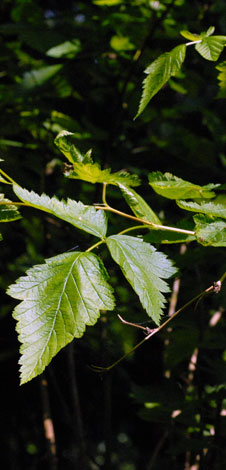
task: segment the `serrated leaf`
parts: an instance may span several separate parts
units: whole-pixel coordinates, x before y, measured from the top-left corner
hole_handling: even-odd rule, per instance
[[[66,172],[66,175],[70,178],[83,180],[89,182],[93,184],[98,183],[103,183],[115,185],[118,185],[122,183],[132,186],[138,186],[140,183],[140,178],[136,175],[132,175],[127,172],[123,171],[112,173],[110,168],[103,170],[102,171],[98,163],[89,164],[91,163],[84,164],[82,163],[73,163],[73,171]]]
[[[9,287],[8,294],[12,297],[23,301],[14,309],[13,317],[17,320],[17,331],[19,335],[19,340],[22,344],[20,350],[22,355],[19,362],[21,366],[21,383],[25,383],[42,372],[54,356],[75,337],[80,338],[83,334],[87,325],[94,325],[100,315],[100,310],[114,310],[114,299],[111,286],[107,282],[108,277],[102,261],[96,255],[89,253],[73,252],[75,253],[65,253],[46,260],[44,264],[35,266],[27,271],[27,276],[20,277],[17,282]]]
[[[222,218],[226,218],[226,195],[220,195],[215,198],[215,199],[210,201],[206,200],[196,201],[188,201],[178,200],[176,201],[178,206],[183,209],[190,211],[202,213],[212,216],[220,217]]]
[[[154,191],[158,194],[164,197],[171,199],[182,199],[199,198],[212,198],[216,195],[213,191],[209,190],[209,185],[205,186],[199,186],[184,180],[175,176],[170,173],[152,172],[148,175],[149,183]],[[213,187],[217,187],[217,185]]]
[[[219,81],[219,87],[220,89],[217,96],[219,98],[225,98],[226,96],[226,61],[224,61],[216,66],[216,69],[220,72],[217,77]]]
[[[209,216],[202,214],[196,214],[193,218],[196,225],[195,228],[195,232],[198,242],[205,246],[226,246],[226,224],[225,220],[220,219]]]
[[[24,189],[17,185],[13,185],[13,189],[18,198],[25,202],[30,203],[28,205],[49,213],[63,220],[68,222],[74,226],[95,236],[101,238],[105,237],[107,229],[107,219],[103,210],[97,210],[91,206],[86,206],[81,202],[77,202],[70,199],[60,201],[55,197],[51,198],[44,194],[40,196],[33,191],[29,192],[28,190]]]
[[[17,206],[12,204],[10,200],[6,199],[3,194],[0,194],[0,222],[9,222],[17,220],[21,218],[21,216],[17,208]]]
[[[176,47],[171,51],[163,54],[154,61],[144,72],[149,75],[147,77],[143,83],[143,90],[141,99],[136,117],[138,117],[145,108],[154,95],[167,83],[171,76],[175,76],[180,69],[185,58],[186,52],[186,46],[187,45],[183,44]]]
[[[205,37],[201,42],[196,44],[195,47],[196,51],[205,59],[210,61],[214,61],[218,60],[219,57],[225,46],[226,42],[226,36],[211,36],[209,37]]]
[[[167,284],[162,278],[168,278],[177,271],[172,265],[171,261],[167,259],[165,254],[156,251],[154,247],[138,238],[132,237],[125,235],[115,235],[107,238],[107,245],[113,259],[120,267],[124,275],[139,297],[143,307],[155,323],[159,324],[163,308],[165,303],[165,299],[162,292],[169,292],[169,288]]]
[[[90,152],[88,152],[84,155],[77,149],[75,145],[75,141],[77,140],[77,135],[74,133],[69,132],[65,130],[62,130],[57,136],[54,141],[55,144],[59,149],[66,157],[72,164],[79,162],[88,163],[93,163]]]
[[[125,200],[135,215],[140,218],[144,219],[155,224],[161,225],[161,222],[157,215],[154,212],[141,196],[135,192],[136,191],[122,184],[118,184],[121,190]]]
[[[180,34],[185,38],[191,41],[196,41],[200,39],[201,37],[200,35],[191,33],[191,32],[185,30],[181,30],[183,31],[180,31]]]

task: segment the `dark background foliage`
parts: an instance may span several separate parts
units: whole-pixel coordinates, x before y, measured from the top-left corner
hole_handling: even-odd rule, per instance
[[[147,183],[147,173],[155,170],[166,171],[198,184],[225,183],[225,135],[226,113],[225,100],[218,98],[218,74],[214,63],[204,60],[189,48],[183,71],[177,79],[172,81],[154,98],[140,117],[134,122],[139,102],[144,68],[160,54],[183,42],[179,32],[183,29],[198,33],[215,24],[217,34],[226,34],[226,3],[222,0],[188,2],[184,0],[149,1],[145,0],[120,1],[114,6],[104,6],[94,2],[66,1],[2,0],[0,7],[1,18],[0,33],[0,130],[1,156],[4,170],[24,187],[60,197],[70,197],[90,204],[101,201],[100,189],[90,184],[64,179],[62,158],[52,142],[62,128],[77,134],[77,146],[84,152],[93,147],[93,155],[104,166],[111,166],[113,170],[125,169],[139,174],[143,181],[141,192],[165,223],[173,225],[184,215],[171,201],[154,195]],[[2,469],[60,469],[177,470],[224,470],[226,463],[225,444],[226,416],[225,289],[183,312],[170,328],[148,342],[110,374],[102,377],[94,373],[89,366],[109,364],[144,337],[135,329],[120,323],[115,313],[108,313],[80,339],[59,353],[42,377],[19,388],[18,366],[19,346],[11,313],[15,304],[5,293],[7,286],[34,264],[79,245],[81,251],[89,246],[91,238],[65,223],[26,208],[20,221],[2,225],[0,289],[1,293],[0,319],[1,405],[2,450],[1,455]],[[179,307],[220,277],[225,270],[224,249],[200,247],[194,242],[187,246],[184,255],[179,245],[164,245],[160,246],[177,264],[181,280],[178,302]],[[137,299],[113,263],[107,265],[117,298],[117,312],[130,321],[148,321]],[[43,415],[47,409],[48,399],[56,435],[57,461],[48,452],[43,425]],[[122,203],[118,191],[110,189],[108,198],[113,205],[121,209]],[[113,234],[126,224],[113,215],[110,219]],[[67,43],[66,51],[52,48]],[[9,188],[1,187],[8,197],[12,197]],[[101,250],[100,255],[106,261],[106,253]],[[45,394],[44,379],[49,386]]]

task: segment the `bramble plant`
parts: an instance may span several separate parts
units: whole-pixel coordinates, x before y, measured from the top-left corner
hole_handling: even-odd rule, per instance
[[[43,264],[32,267],[8,289],[8,295],[22,302],[15,307],[13,316],[17,322],[17,330],[21,347],[21,383],[25,383],[40,374],[60,350],[74,339],[82,337],[87,326],[92,326],[97,322],[101,311],[113,311],[115,307],[115,298],[107,270],[100,257],[95,254],[95,249],[103,245],[107,246],[109,254],[118,265],[127,280],[138,296],[143,307],[149,316],[158,327],[148,332],[148,336],[136,346],[133,350],[161,329],[185,307],[209,292],[217,292],[226,275],[222,274],[219,281],[194,298],[161,325],[161,320],[166,299],[164,295],[170,290],[166,280],[176,273],[176,268],[163,252],[157,250],[151,243],[182,243],[195,241],[205,246],[226,246],[226,196],[222,191],[221,185],[212,183],[202,186],[189,182],[169,173],[151,172],[148,176],[150,187],[160,196],[173,200],[180,209],[191,212],[192,230],[179,226],[174,227],[163,225],[159,217],[134,188],[142,184],[137,175],[123,171],[113,172],[109,169],[102,169],[92,158],[90,151],[83,155],[76,146],[76,134],[63,130],[55,139],[56,145],[70,163],[66,165],[65,177],[102,185],[102,204],[86,205],[71,199],[63,200],[43,194],[39,195],[22,187],[0,168],[0,183],[11,185],[13,191],[21,202],[10,201],[0,194],[0,221],[5,222],[15,221],[21,217],[19,210],[25,207],[32,207],[51,214],[92,235],[98,239],[83,252],[79,251],[66,252],[48,259]],[[184,30],[180,34],[191,42],[175,47],[172,51],[161,55],[145,70],[147,74],[137,115],[137,118],[157,92],[173,77],[179,72],[185,58],[187,46],[193,45],[198,53],[207,60],[217,61],[225,46],[226,36],[213,36],[214,28],[210,27],[207,32],[196,35]],[[107,236],[109,212],[133,221],[135,225],[111,236]],[[107,190],[109,185],[113,185],[116,191],[121,191],[122,196],[134,215],[120,211],[107,203]],[[217,66],[221,72],[220,81],[221,90],[225,88],[225,81],[222,77],[226,68],[224,63]],[[140,231],[148,233],[142,238]],[[139,232],[139,236],[132,235],[133,232]]]

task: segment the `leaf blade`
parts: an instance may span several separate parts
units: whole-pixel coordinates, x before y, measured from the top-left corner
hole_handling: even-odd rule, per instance
[[[114,299],[112,287],[107,283],[108,275],[101,260],[92,253],[64,253],[53,258],[47,259],[43,265],[37,265],[27,271],[27,276],[19,278],[16,283],[9,287],[8,294],[12,297],[23,301],[15,307],[13,316],[17,321],[17,330],[19,334],[19,339],[22,344],[21,349],[22,355],[19,362],[21,366],[21,383],[25,383],[41,373],[57,353],[75,337],[80,338],[83,334],[87,325],[94,325],[100,315],[100,310],[112,310],[114,306]]]
[[[207,60],[212,61],[217,61],[226,44],[226,36],[209,36],[204,38],[201,42],[196,44],[195,47],[196,51],[204,58]]]
[[[119,185],[119,186],[125,200],[135,215],[140,218],[144,219],[155,224],[161,224],[161,221],[151,208],[142,197],[131,188],[127,187],[126,185],[120,184]]]
[[[113,259],[120,267],[124,275],[139,297],[142,305],[154,322],[159,324],[163,308],[165,303],[165,299],[162,292],[169,292],[169,287],[163,278],[167,278],[177,271],[172,265],[171,261],[162,253],[156,251],[154,247],[137,238],[124,235],[114,235],[106,239],[107,245]]]
[[[198,214],[193,217],[195,224],[195,232],[198,242],[205,246],[226,246],[226,223],[224,220],[217,218],[205,215],[206,214]]]
[[[186,51],[186,46],[187,45],[183,44],[176,47],[171,51],[163,54],[158,57],[145,71],[148,75],[143,83],[143,90],[141,100],[139,104],[138,112],[135,117],[136,118],[141,114],[146,107],[149,102],[155,95],[167,82],[171,76],[175,76],[180,69],[185,59]]]
[[[180,199],[203,198],[212,198],[216,195],[212,190],[211,192],[209,185],[205,186],[200,186],[189,182],[175,176],[170,173],[153,172],[148,175],[149,183],[154,191],[158,194],[164,197],[171,199]],[[214,187],[218,187],[218,185],[211,185],[211,190],[213,186]]]
[[[51,198],[44,194],[40,196],[33,191],[29,192],[28,190],[24,189],[17,185],[13,185],[13,189],[18,198],[27,203],[31,206],[49,213],[71,224],[76,227],[89,233],[99,238],[104,238],[107,230],[107,219],[104,211],[98,210],[91,206],[86,206],[81,202],[77,202],[68,198],[67,201],[60,201],[55,197]]]
[[[189,201],[177,200],[176,202],[179,207],[186,210],[194,212],[198,212],[213,216],[224,218],[226,218],[226,195],[220,195],[215,198],[215,199],[210,201],[210,203],[208,200],[204,200],[199,202],[195,201]]]
[[[13,205],[10,200],[6,199],[3,194],[0,194],[0,222],[9,222],[19,220],[21,217],[16,205]]]

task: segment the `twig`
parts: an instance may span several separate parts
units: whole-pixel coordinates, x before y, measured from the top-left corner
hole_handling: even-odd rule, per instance
[[[120,358],[108,367],[94,366],[93,364],[92,369],[99,373],[104,372],[110,371],[112,369],[117,365],[129,355],[141,346],[145,341],[149,340],[152,336],[156,334],[164,328],[182,311],[193,303],[199,299],[212,292],[215,292],[215,283],[213,283],[210,287],[206,289],[199,294],[194,297],[183,306],[179,309],[161,325],[153,330],[142,340]],[[226,277],[226,273],[224,273],[221,278],[220,283]],[[218,286],[219,285],[219,281],[217,281]]]

